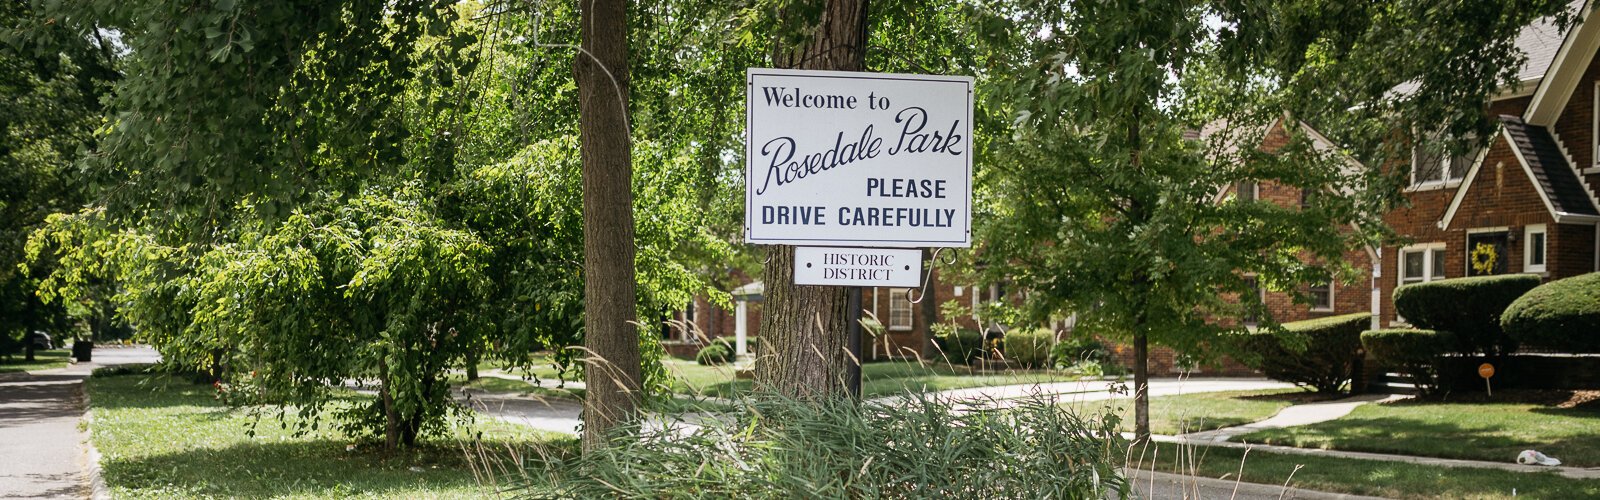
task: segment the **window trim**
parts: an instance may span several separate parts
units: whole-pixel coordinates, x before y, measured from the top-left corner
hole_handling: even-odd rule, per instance
[[[1241,202],[1253,202],[1260,201],[1260,191],[1261,193],[1260,181],[1256,180],[1241,180],[1234,184],[1234,199]],[[1251,187],[1251,195],[1248,200],[1242,199],[1240,186],[1248,183]]]
[[[1320,307],[1313,303],[1310,308],[1310,312],[1333,312],[1336,308],[1336,287],[1333,281],[1331,280],[1323,285],[1327,287],[1328,295],[1327,305],[1324,307]],[[1310,290],[1314,290],[1318,288],[1316,285],[1310,285]],[[1308,296],[1310,291],[1308,290]]]
[[[1600,148],[1600,128],[1600,113],[1591,113],[1593,122],[1591,128],[1591,163],[1589,167],[1581,169],[1581,174],[1600,174]],[[1595,107],[1590,110],[1600,109],[1600,80],[1596,80],[1594,84],[1592,95],[1592,103]]]
[[[1468,228],[1463,238],[1463,250],[1466,256],[1463,261],[1462,277],[1472,276],[1472,267],[1471,254],[1472,250],[1471,241],[1471,236],[1484,233],[1511,233],[1511,228],[1507,226],[1495,226],[1489,227]],[[1507,251],[1509,252],[1511,243],[1508,238]]]
[[[889,295],[889,324],[887,328],[890,331],[909,331],[915,329],[915,310],[913,304],[911,304],[908,294],[896,294],[895,291],[900,289],[891,289]],[[902,302],[905,304],[905,314],[907,322],[904,325],[896,324],[896,305]]]
[[[1488,148],[1473,152],[1469,155],[1475,160],[1462,173],[1461,178],[1450,178],[1450,164],[1458,156],[1451,154],[1447,151],[1441,152],[1438,165],[1441,178],[1418,181],[1418,161],[1419,152],[1424,145],[1423,143],[1413,145],[1411,149],[1409,184],[1403,191],[1408,192],[1416,192],[1456,188],[1462,183],[1474,166],[1482,160],[1481,156]]]
[[[1524,226],[1523,234],[1523,273],[1544,274],[1548,273],[1549,247],[1549,232],[1546,224],[1532,224]],[[1539,234],[1543,243],[1541,264],[1532,264],[1532,246],[1534,234]]]
[[[1405,270],[1405,258],[1407,253],[1422,253],[1424,257],[1422,283],[1433,281],[1439,279],[1445,279],[1445,277],[1437,277],[1433,275],[1433,255],[1435,250],[1447,249],[1447,245],[1443,242],[1432,242],[1411,245],[1401,248],[1397,253],[1397,260],[1396,287],[1405,285],[1407,277]]]

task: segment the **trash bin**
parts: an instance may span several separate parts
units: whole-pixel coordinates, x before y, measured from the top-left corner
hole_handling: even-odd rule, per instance
[[[78,339],[74,341],[72,349],[72,356],[79,362],[90,362],[92,358],[93,340]]]

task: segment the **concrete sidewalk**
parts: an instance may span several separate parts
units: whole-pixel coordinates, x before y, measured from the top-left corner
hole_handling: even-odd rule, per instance
[[[86,470],[89,465],[82,442],[86,437],[77,427],[85,411],[82,388],[83,381],[96,367],[159,361],[159,357],[152,348],[101,347],[93,351],[93,362],[75,364],[66,368],[36,371],[24,374],[8,374],[0,380],[0,498],[87,498],[90,492]]]
[[[1132,487],[1136,498],[1205,500],[1210,499],[1255,500],[1300,499],[1305,500],[1380,500],[1382,498],[1323,492],[1289,487],[1183,475],[1145,470],[1124,469],[1124,474]]]
[[[1555,467],[1517,464],[1513,462],[1495,462],[1362,452],[1358,452],[1232,442],[1218,442],[1206,440],[1192,440],[1177,436],[1152,436],[1152,441],[1202,446],[1209,446],[1252,450],[1273,453],[1352,459],[1397,462],[1443,467],[1491,469],[1528,473],[1553,472],[1561,476],[1576,479],[1600,479],[1600,468],[1584,468],[1564,466]]]
[[[1193,441],[1227,441],[1234,437],[1262,430],[1309,425],[1339,419],[1351,413],[1356,407],[1369,403],[1383,403],[1412,398],[1408,395],[1367,394],[1331,401],[1301,404],[1289,406],[1268,419],[1244,425],[1194,433],[1184,434],[1178,437]]]

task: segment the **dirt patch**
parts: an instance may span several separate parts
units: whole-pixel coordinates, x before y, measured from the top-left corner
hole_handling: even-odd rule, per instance
[[[1563,409],[1576,409],[1600,411],[1600,390],[1509,389],[1495,391],[1493,398],[1482,392],[1465,392],[1428,396],[1421,396],[1411,399],[1387,403],[1396,405],[1442,403],[1471,403],[1528,404]]]

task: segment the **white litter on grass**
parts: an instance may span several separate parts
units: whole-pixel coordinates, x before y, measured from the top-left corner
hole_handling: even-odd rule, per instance
[[[1561,460],[1549,456],[1535,450],[1524,450],[1516,457],[1516,462],[1520,464],[1528,465],[1560,466]]]

